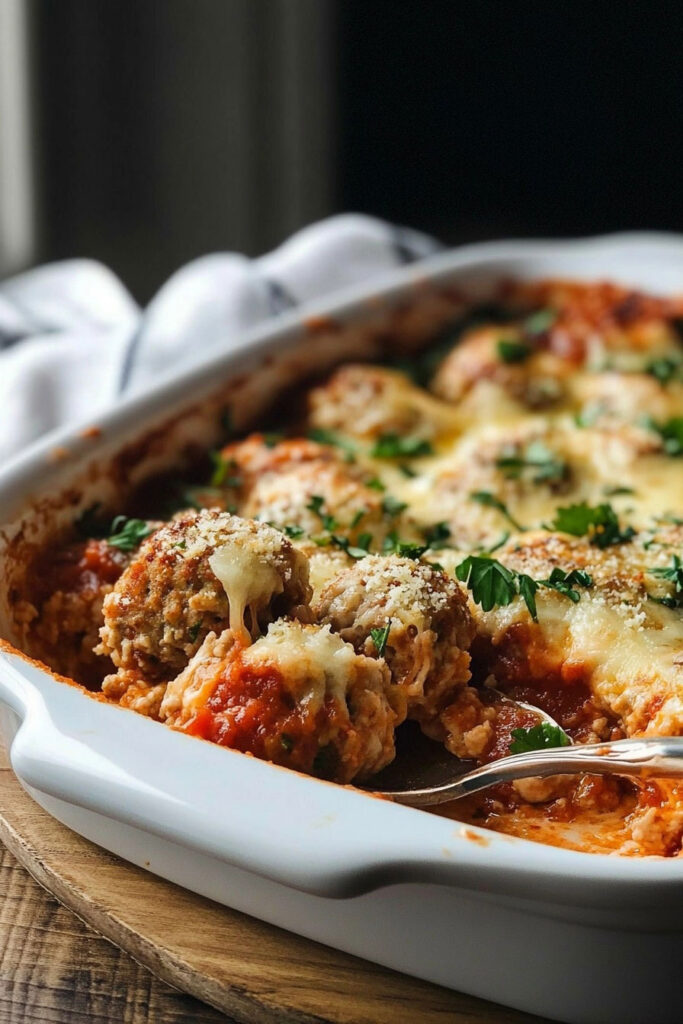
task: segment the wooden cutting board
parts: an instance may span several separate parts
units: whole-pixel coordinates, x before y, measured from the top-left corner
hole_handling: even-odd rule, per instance
[[[540,1019],[421,982],[293,935],[199,897],[131,865],[84,840],[50,817],[22,791],[0,748],[0,839],[35,879],[67,907],[160,978],[246,1024],[445,1024],[538,1024]]]

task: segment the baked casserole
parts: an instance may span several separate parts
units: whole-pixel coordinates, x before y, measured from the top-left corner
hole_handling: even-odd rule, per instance
[[[407,351],[381,364],[347,363],[282,398],[258,433],[235,431],[226,409],[224,445],[196,457],[190,471],[149,482],[120,509],[93,505],[80,514],[61,541],[37,552],[12,608],[25,650],[100,697],[193,735],[336,783],[368,782],[395,757],[396,736],[416,728],[458,757],[484,763],[534,746],[683,733],[683,301],[650,296],[614,285],[552,280],[503,288],[495,307],[470,309],[419,354]],[[683,794],[674,782],[585,776],[504,784],[439,810],[469,823],[574,849],[636,855],[678,856],[683,840]],[[497,697],[498,691],[548,711],[562,728],[540,728],[528,713]]]

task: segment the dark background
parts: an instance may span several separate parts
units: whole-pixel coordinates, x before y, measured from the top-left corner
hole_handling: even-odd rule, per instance
[[[431,232],[449,243],[506,236],[571,236],[628,228],[683,229],[683,4],[657,2],[552,2],[548,0],[313,0],[324,23],[307,39],[311,0],[225,0],[36,0],[32,6],[38,164],[39,260],[90,254],[110,264],[141,300],[146,300],[175,267],[198,254],[219,249],[264,252],[306,221],[341,210],[364,211]],[[292,149],[276,109],[279,94],[313,61],[313,70],[292,102],[300,114],[301,145]],[[288,19],[300,6],[302,18],[293,44]],[[234,170],[248,148],[242,179]],[[243,68],[239,94],[234,79],[237,63]]]

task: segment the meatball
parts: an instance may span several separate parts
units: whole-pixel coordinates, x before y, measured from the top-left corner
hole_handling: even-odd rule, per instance
[[[501,355],[501,347],[506,344],[527,346],[519,330],[508,326],[488,326],[471,332],[456,345],[443,361],[432,382],[432,390],[442,398],[452,402],[459,402],[481,382],[489,382],[515,402],[533,409],[542,409],[553,405],[563,398],[565,391],[565,379],[572,368],[552,353],[528,349],[530,355],[515,362],[507,362]],[[520,353],[525,352],[525,347],[520,347]]]
[[[456,582],[429,565],[396,556],[370,556],[356,563],[353,568],[339,574],[325,587],[312,608],[316,621],[327,624],[358,651],[376,658],[381,651],[390,670],[393,681],[406,694],[409,717],[425,722],[435,718],[456,690],[468,683],[470,658],[468,651],[474,635],[474,627],[465,597]]]
[[[453,410],[416,386],[402,373],[381,367],[351,364],[338,369],[325,384],[312,390],[309,396],[309,422],[313,427],[337,431],[361,438],[373,439],[382,434],[410,435],[429,440],[454,427]]]
[[[392,685],[387,665],[358,653],[328,628],[281,620],[272,623],[265,635],[246,648],[230,629],[218,637],[211,632],[186,669],[169,684],[161,708],[161,717],[171,726],[206,739],[326,779],[345,783],[372,775],[394,759],[394,727],[405,717],[405,701],[400,690]]]
[[[296,551],[279,530],[215,510],[185,513],[148,538],[105,600],[99,652],[110,656],[118,669],[137,670],[147,682],[167,680],[183,669],[210,630],[223,630],[229,623],[235,632],[257,634],[272,618],[302,609],[304,614],[311,595],[306,557]]]
[[[574,403],[583,422],[592,425],[617,425],[642,423],[655,410],[662,421],[678,415],[683,407],[683,383],[673,380],[663,383],[647,373],[603,371],[605,372],[578,374],[571,382]]]
[[[239,444],[231,445],[222,454],[233,461],[241,481],[239,510],[241,515],[279,526],[293,538],[337,534],[356,544],[362,535],[369,535],[370,541],[379,545],[396,521],[385,512],[382,494],[366,484],[371,474],[358,465],[347,462],[338,448],[305,440],[286,440],[268,448],[260,436],[256,435]]]
[[[251,513],[246,510],[253,488],[263,478],[271,479],[306,463],[322,464],[342,462],[339,451],[332,446],[324,445],[302,438],[292,438],[277,440],[272,436],[260,433],[255,433],[242,440],[230,443],[216,455],[214,471],[209,482],[191,488],[192,501],[196,507],[217,508],[250,517]]]

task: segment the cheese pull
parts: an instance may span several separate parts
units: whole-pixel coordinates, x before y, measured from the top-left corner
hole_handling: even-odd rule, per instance
[[[209,566],[225,590],[229,604],[229,628],[246,643],[250,643],[250,632],[245,623],[245,612],[249,610],[251,631],[255,627],[257,613],[275,596],[282,593],[284,588],[282,577],[274,565],[268,563],[259,552],[252,551],[245,547],[238,547],[233,544],[218,547],[209,558]]]

